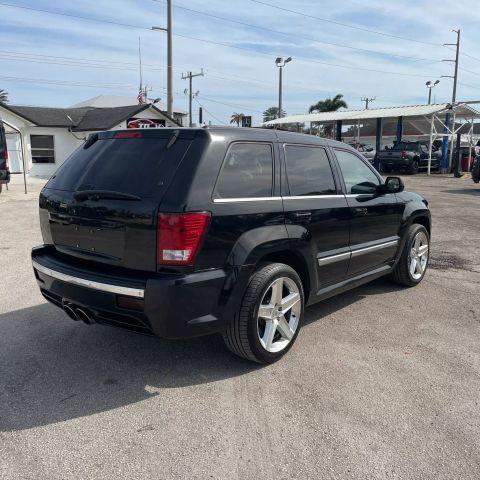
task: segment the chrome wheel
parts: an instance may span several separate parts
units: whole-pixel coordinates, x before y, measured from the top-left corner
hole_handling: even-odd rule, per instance
[[[302,308],[301,298],[299,289],[294,281],[288,277],[280,277],[274,281],[267,289],[260,303],[257,318],[257,327],[258,335],[261,345],[266,351],[274,353],[279,352],[286,348],[294,336],[298,326]]]
[[[428,239],[427,235],[423,232],[419,232],[414,238],[411,249],[410,253],[409,262],[409,272],[411,276],[414,280],[419,280],[423,275],[427,266],[429,254],[429,248]]]

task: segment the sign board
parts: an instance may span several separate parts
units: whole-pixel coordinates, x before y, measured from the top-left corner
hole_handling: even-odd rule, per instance
[[[242,127],[251,127],[252,125],[252,116],[243,116],[242,119]]]
[[[165,121],[166,120],[156,119],[135,118],[131,118],[127,120],[127,128],[132,128],[136,129],[143,128],[162,128],[166,126]]]

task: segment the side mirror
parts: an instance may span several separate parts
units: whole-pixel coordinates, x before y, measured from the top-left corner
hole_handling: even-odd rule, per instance
[[[385,186],[385,193],[399,193],[403,191],[404,189],[404,185],[403,180],[399,177],[395,177],[391,176],[393,177],[387,177],[385,181],[384,188]]]

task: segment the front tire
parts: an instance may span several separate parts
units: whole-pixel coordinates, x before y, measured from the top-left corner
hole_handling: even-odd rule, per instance
[[[417,160],[413,160],[408,170],[408,172],[410,175],[414,175],[418,173],[419,169],[419,163]]]
[[[407,238],[400,258],[391,275],[393,281],[401,285],[410,287],[418,285],[422,280],[428,267],[429,255],[430,252],[429,245],[430,238],[428,232],[424,226],[419,224],[414,224],[409,227],[407,234]]]
[[[293,345],[298,335],[302,323],[304,307],[304,293],[302,283],[297,273],[287,265],[279,263],[262,264],[252,277],[246,290],[240,309],[228,326],[223,335],[226,346],[235,354],[248,360],[264,364],[270,364],[281,358]]]

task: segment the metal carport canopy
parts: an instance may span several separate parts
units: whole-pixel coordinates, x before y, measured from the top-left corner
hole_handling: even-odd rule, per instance
[[[352,121],[381,118],[410,117],[423,117],[446,111],[454,112],[458,115],[470,118],[480,118],[480,112],[476,110],[464,103],[458,103],[453,106],[447,102],[442,104],[422,105],[358,110],[352,110],[305,114],[288,116],[262,123],[266,126],[270,126],[293,123],[300,123],[315,122],[322,123],[338,121]]]

